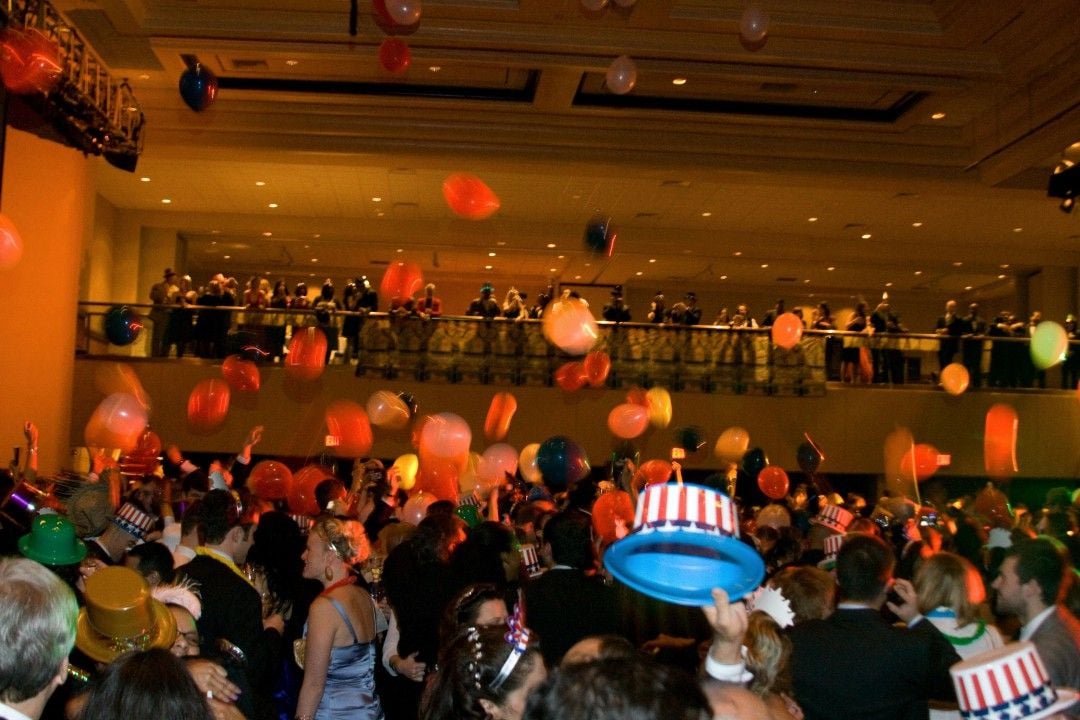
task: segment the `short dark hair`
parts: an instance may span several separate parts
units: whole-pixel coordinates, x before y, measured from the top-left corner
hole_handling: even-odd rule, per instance
[[[193,530],[198,530],[198,536],[199,544],[205,543],[205,528],[203,524],[202,513],[202,504],[200,500],[189,505],[184,512],[181,519],[181,536],[187,535]]]
[[[172,582],[174,576],[173,559],[172,554],[166,546],[157,542],[148,542],[134,547],[127,551],[127,556],[136,559],[136,570],[144,577],[148,577],[151,572],[157,572],[161,582],[168,584]]]
[[[895,558],[889,546],[882,540],[874,536],[866,535],[850,535],[841,547],[837,557],[836,568],[837,583],[841,595],[845,600],[860,601],[873,601],[885,590],[892,575]]]
[[[202,500],[203,525],[205,529],[205,543],[209,545],[216,545],[222,543],[229,531],[240,524],[240,514],[235,496],[227,490],[212,490],[206,494]]]
[[[584,515],[574,511],[563,511],[553,516],[544,527],[543,541],[551,545],[552,557],[556,564],[565,565],[580,569],[587,569],[593,565],[595,560],[592,544],[591,528]]]
[[[1043,604],[1054,605],[1068,590],[1068,562],[1065,555],[1065,548],[1056,540],[1045,535],[1018,542],[1011,547],[1006,557],[1017,557],[1016,572],[1021,584],[1034,580],[1039,585]]]
[[[330,501],[342,496],[346,494],[346,489],[343,482],[339,479],[335,477],[322,480],[315,486],[314,493],[320,512],[327,512]]]
[[[147,651],[131,653],[110,664],[94,682],[80,720],[113,720],[117,718],[168,718],[176,720],[214,720],[210,709],[183,662],[164,649],[152,649]]]

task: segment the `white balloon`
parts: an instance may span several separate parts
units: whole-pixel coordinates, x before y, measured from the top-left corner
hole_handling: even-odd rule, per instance
[[[739,22],[739,29],[741,37],[748,43],[758,43],[764,40],[767,35],[769,27],[769,16],[764,10],[755,5],[750,5],[743,13]]]
[[[420,0],[386,0],[385,6],[388,13],[395,23],[405,26],[413,25],[420,20],[422,10]]]
[[[630,92],[635,87],[637,76],[637,65],[629,56],[623,55],[613,60],[606,72],[606,86],[612,93],[620,95]]]

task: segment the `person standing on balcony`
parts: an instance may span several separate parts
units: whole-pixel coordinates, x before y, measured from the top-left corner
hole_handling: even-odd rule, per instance
[[[662,323],[667,319],[667,315],[665,307],[665,300],[662,290],[657,290],[650,307],[650,311],[648,317],[649,322],[656,324]]]
[[[938,317],[934,332],[940,337],[938,350],[939,372],[952,363],[959,348],[960,336],[964,334],[965,326],[964,320],[957,313],[957,304],[955,300],[950,300],[946,303],[944,316]]]
[[[766,313],[760,324],[761,327],[771,327],[779,316],[785,312],[785,303],[783,298],[777,299],[777,302],[773,309]]]
[[[417,303],[415,308],[418,315],[424,319],[441,316],[441,299],[435,295],[436,286],[432,283],[428,283],[425,287],[425,295]]]
[[[327,344],[325,358],[325,363],[329,364],[332,355],[338,348],[338,331],[334,315],[341,308],[335,298],[335,290],[332,281],[328,278],[322,287],[320,295],[314,306],[314,313],[319,327],[327,338]]]
[[[976,388],[981,387],[982,381],[983,338],[987,330],[987,323],[979,314],[979,305],[973,302],[969,306],[969,314],[963,318],[963,332],[962,353],[963,363],[969,373],[971,387]]]
[[[502,314],[505,318],[513,320],[523,320],[528,318],[529,310],[519,292],[515,287],[511,287],[508,291],[502,307]]]
[[[685,293],[683,301],[675,304],[672,308],[669,315],[671,323],[689,326],[701,324],[701,310],[697,303],[696,293],[692,292]]]
[[[611,291],[611,299],[609,303],[605,305],[602,311],[602,316],[604,320],[612,322],[627,322],[631,321],[630,307],[625,304],[623,296],[623,290],[621,285],[615,285]]]
[[[166,333],[176,295],[180,291],[175,282],[177,275],[172,268],[165,268],[162,281],[153,285],[150,291],[149,298],[155,307],[150,311],[149,316],[152,323],[151,355],[155,357],[163,357],[167,354]]]
[[[285,340],[285,328],[288,318],[284,313],[273,313],[270,325],[267,329],[267,343],[269,347],[270,358],[273,360],[282,357]],[[269,306],[272,310],[283,311],[289,309],[291,300],[285,281],[280,279],[276,282],[270,297]]]
[[[500,316],[501,310],[498,303],[492,298],[493,288],[490,284],[485,284],[481,287],[479,297],[473,299],[470,304],[465,314],[466,316],[481,317],[489,320]]]
[[[377,292],[374,290],[369,279],[365,276],[361,276],[354,280],[360,293],[357,310],[366,314],[379,311],[379,301]]]

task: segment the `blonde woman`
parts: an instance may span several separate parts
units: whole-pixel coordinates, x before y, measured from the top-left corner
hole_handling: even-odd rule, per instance
[[[384,715],[375,690],[374,669],[377,656],[375,606],[369,594],[358,586],[352,566],[365,560],[371,551],[362,525],[355,521],[324,517],[316,521],[309,534],[305,552],[303,577],[321,581],[325,589],[311,605],[305,633],[304,674],[296,714],[297,720],[332,720],[340,717],[355,720],[381,720]]]
[[[791,641],[781,631],[780,627],[772,617],[762,611],[754,611],[749,616],[744,642],[747,651],[746,667],[754,676],[748,688],[761,698],[771,710],[771,717],[778,720],[801,720],[804,716],[800,707],[793,699],[789,666],[791,651]]]

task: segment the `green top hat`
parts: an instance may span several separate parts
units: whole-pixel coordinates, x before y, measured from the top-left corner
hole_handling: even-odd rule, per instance
[[[33,522],[30,532],[19,539],[18,545],[21,554],[30,559],[46,565],[55,566],[69,565],[78,563],[85,557],[87,550],[85,544],[77,538],[73,524],[65,517],[53,514],[39,515]]]

